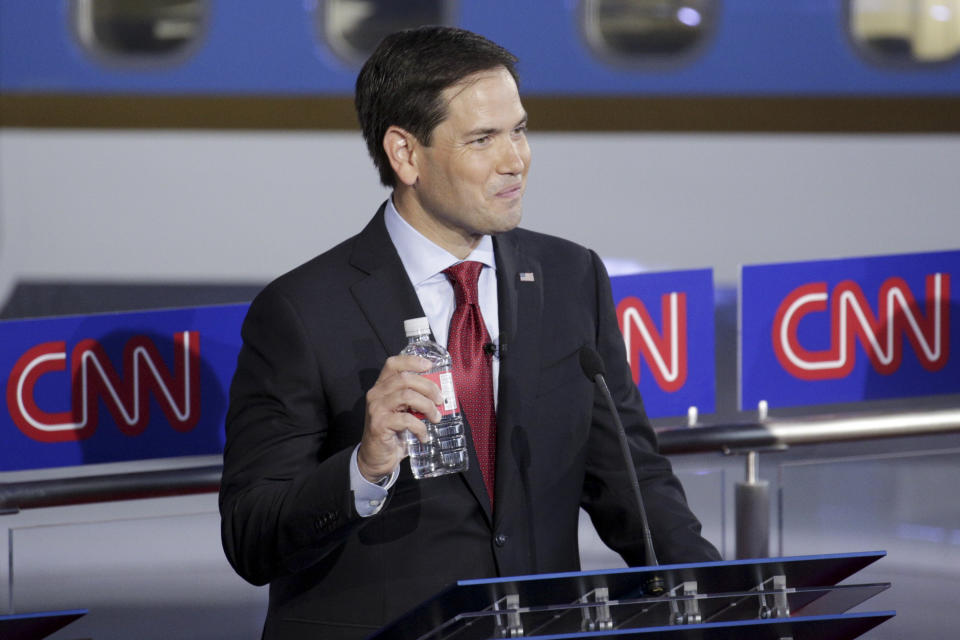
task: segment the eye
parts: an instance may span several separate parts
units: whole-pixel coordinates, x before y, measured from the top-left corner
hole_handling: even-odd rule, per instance
[[[473,139],[471,142],[472,145],[477,146],[484,146],[490,142],[492,136],[486,135]]]

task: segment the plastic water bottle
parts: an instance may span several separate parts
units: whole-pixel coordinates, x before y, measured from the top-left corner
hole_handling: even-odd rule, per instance
[[[426,317],[404,320],[404,328],[408,343],[400,355],[416,355],[431,361],[434,366],[422,375],[432,380],[441,388],[442,402],[436,406],[443,416],[441,422],[435,424],[418,412],[412,412],[425,423],[429,439],[423,444],[409,430],[404,433],[412,474],[417,479],[433,477],[467,470],[469,461],[466,445],[464,425],[455,394],[450,355],[444,347],[431,340],[429,322]]]

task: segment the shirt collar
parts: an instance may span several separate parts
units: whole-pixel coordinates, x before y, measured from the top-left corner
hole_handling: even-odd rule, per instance
[[[409,278],[415,287],[440,273],[445,269],[459,262],[458,258],[424,236],[399,215],[390,197],[386,204],[384,218],[387,231],[397,251]],[[466,259],[483,263],[486,267],[495,268],[494,254],[492,240],[489,235],[485,235]]]

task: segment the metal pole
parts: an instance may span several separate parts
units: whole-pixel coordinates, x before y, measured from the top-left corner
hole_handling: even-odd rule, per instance
[[[758,478],[759,455],[755,450],[746,453],[746,482],[737,482],[735,489],[735,509],[736,559],[769,557],[770,515],[769,482]]]

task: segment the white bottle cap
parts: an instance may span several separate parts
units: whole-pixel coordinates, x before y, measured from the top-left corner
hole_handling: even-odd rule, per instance
[[[419,318],[408,319],[404,321],[404,327],[405,333],[408,338],[430,333],[429,321],[427,317],[421,317]]]

